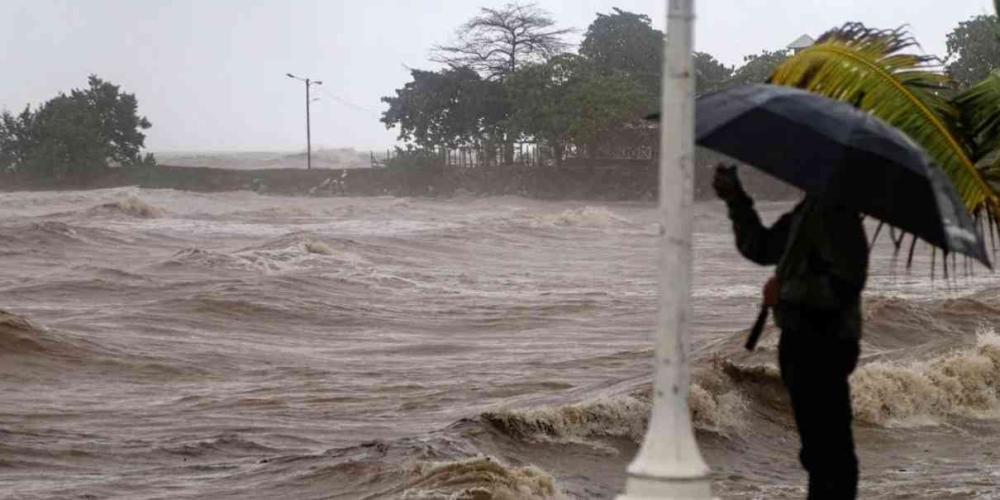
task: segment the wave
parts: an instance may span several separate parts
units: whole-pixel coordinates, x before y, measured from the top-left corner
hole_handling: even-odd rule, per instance
[[[95,215],[123,215],[138,218],[158,218],[167,214],[166,210],[148,203],[139,197],[133,195],[124,199],[99,205],[88,210],[88,214]]]
[[[50,351],[53,343],[44,329],[25,318],[0,310],[0,352],[4,355],[10,355],[30,353],[41,353]]]
[[[23,246],[33,248],[40,248],[80,243],[89,240],[88,236],[92,236],[94,231],[87,228],[76,227],[59,221],[34,222],[26,225],[19,224],[0,228],[0,244],[10,247],[18,247]]]
[[[645,434],[652,405],[651,388],[647,387],[628,393],[576,404],[529,409],[513,409],[489,411],[481,414],[480,418],[510,437],[529,440],[552,440],[568,442],[579,442],[597,438],[623,438],[639,444]],[[743,428],[749,404],[744,394],[734,385],[725,383],[713,385],[695,383],[691,385],[688,401],[693,426],[697,429],[722,435],[727,435]]]
[[[82,246],[123,245],[145,244],[148,240],[144,237],[137,237],[105,227],[91,227],[87,225],[66,223],[58,220],[35,220],[0,226],[0,249],[8,251],[13,254],[45,252],[59,259],[67,258],[61,253],[68,247],[78,248]]]
[[[586,206],[578,208],[568,209],[558,213],[542,214],[527,214],[528,225],[532,227],[549,227],[553,226],[570,227],[593,228],[634,227],[634,223],[627,219],[616,214],[607,208],[598,206]]]
[[[305,250],[310,253],[324,255],[333,255],[334,253],[332,249],[326,244],[320,241],[305,241],[304,246]]]
[[[956,350],[921,361],[871,361],[862,365],[851,377],[852,401],[855,418],[862,424],[884,427],[936,424],[948,417],[992,418],[1000,417],[1000,336],[991,329],[978,332],[976,346]],[[769,363],[758,364],[742,363],[719,356],[696,370],[695,382],[691,384],[688,403],[695,429],[725,437],[744,433],[754,419],[761,418],[761,413],[779,412],[772,420],[790,428],[793,423],[777,365]],[[507,436],[520,440],[588,443],[599,447],[601,438],[623,438],[639,444],[645,433],[651,408],[650,386],[628,393],[575,404],[537,408],[495,410],[482,413],[479,418]]]
[[[66,377],[70,370],[88,369],[88,376],[120,376],[124,371],[135,376],[168,377],[205,373],[204,368],[172,359],[154,357],[144,353],[126,352],[106,347],[86,338],[54,330],[38,325],[26,318],[0,310],[0,375],[11,381],[24,378],[33,381],[50,377],[57,379]]]
[[[212,268],[222,268],[271,274],[307,268],[315,264],[328,264],[333,261],[352,266],[368,262],[363,257],[353,252],[336,249],[321,240],[302,237],[280,239],[261,246],[248,248],[229,253],[195,248],[189,248],[178,251],[166,261],[163,265],[182,265]]]
[[[950,350],[922,359],[877,359],[862,363],[851,376],[852,406],[855,417],[860,423],[882,427],[941,424],[948,417],[995,418],[1000,416],[1000,336],[991,329],[976,332],[976,344],[970,347]],[[746,404],[763,403],[770,407],[779,407],[784,414],[791,415],[785,398],[778,367],[773,364],[740,364],[727,360],[719,363],[726,378],[726,385],[738,385],[742,390],[738,393],[752,396]],[[714,412],[713,414],[730,415],[734,412]],[[692,387],[692,395],[699,393],[699,389]]]
[[[410,468],[401,498],[409,500],[487,499],[504,500],[540,500],[564,498],[551,475],[533,466],[514,466],[508,465],[493,457],[487,456],[481,456],[461,460],[438,462],[420,462]]]
[[[162,447],[160,449],[166,453],[188,457],[198,457],[217,454],[234,455],[242,455],[268,453],[274,453],[275,449],[253,441],[245,439],[235,434],[226,434],[213,439]]]
[[[276,218],[294,218],[313,217],[317,215],[304,207],[293,205],[279,205],[251,210],[239,210],[228,213],[224,215],[255,219],[259,218],[269,220]]]
[[[625,438],[638,442],[644,434],[651,405],[649,397],[640,392],[633,394],[621,395],[593,401],[575,404],[531,409],[512,409],[488,411],[479,415],[483,420],[508,436],[519,439],[534,440],[555,439],[565,441],[604,437]]]
[[[1000,409],[1000,336],[994,330],[981,330],[977,335],[976,346],[925,360],[906,363],[890,361],[876,361],[860,367],[851,379],[853,404],[856,417],[863,422],[879,425],[905,425],[915,423],[932,423],[937,417],[962,416],[977,418],[995,417]]]

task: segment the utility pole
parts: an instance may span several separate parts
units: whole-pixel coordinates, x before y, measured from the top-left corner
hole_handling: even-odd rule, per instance
[[[308,78],[301,78],[289,73],[285,74],[290,78],[304,82],[305,86],[306,120],[307,144],[307,169],[311,169],[311,141],[310,108],[311,101],[310,94],[310,87],[313,85],[321,85],[323,81],[313,81]]]
[[[692,255],[694,142],[694,86],[692,52],[694,0],[669,0],[662,90],[660,128],[659,240],[659,307],[655,362],[653,406],[645,438],[636,457],[629,467],[624,493],[618,500],[687,499],[711,499],[709,471],[698,449],[691,423],[688,401],[690,378],[688,353],[690,348],[689,325],[691,314],[690,296],[692,276]]]

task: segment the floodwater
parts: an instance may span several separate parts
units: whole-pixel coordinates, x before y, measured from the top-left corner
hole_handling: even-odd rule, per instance
[[[101,191],[0,193],[0,449],[0,495],[15,498],[611,498],[622,488],[624,470],[645,430],[656,301],[656,215],[653,205],[531,201],[515,197],[433,200],[390,198],[281,198],[244,192],[201,194],[163,190],[118,189]],[[960,260],[948,279],[930,279],[930,252],[918,245],[914,272],[903,270],[908,243],[898,259],[886,234],[875,251],[865,304],[866,324],[862,365],[852,380],[864,498],[1000,498],[1000,356],[1000,279],[985,270],[968,273]],[[694,307],[694,382],[690,400],[699,443],[712,470],[715,493],[724,498],[794,498],[804,496],[804,476],[797,464],[797,439],[775,366],[775,331],[769,331],[752,357],[741,350],[744,332],[755,316],[758,288],[769,272],[738,258],[720,203],[697,205]],[[773,220],[788,204],[764,204],[765,219]]]

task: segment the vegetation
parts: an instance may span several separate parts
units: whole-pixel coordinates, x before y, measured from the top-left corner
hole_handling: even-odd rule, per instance
[[[570,54],[563,54],[547,62],[529,66],[513,74],[505,83],[511,108],[507,121],[508,130],[516,136],[535,139],[552,148],[554,161],[560,164],[567,149],[571,147],[579,148],[585,157],[594,158],[602,140],[612,135],[615,129],[640,118],[649,107],[649,95],[639,82],[620,72],[603,73],[586,57]]]
[[[483,79],[478,73],[467,66],[435,72],[411,69],[412,80],[396,91],[396,97],[383,97],[382,101],[390,104],[381,121],[399,126],[401,139],[420,147],[429,149],[441,146],[451,148],[489,142],[497,135],[502,121],[506,119],[508,103],[503,99],[503,89],[500,83]]]
[[[389,127],[399,126],[400,136],[410,149],[471,148],[508,148],[513,141],[526,141],[545,146],[556,165],[567,155],[592,158],[622,143],[622,138],[643,128],[642,116],[658,108],[664,34],[653,28],[647,16],[617,9],[598,15],[585,32],[577,53],[567,52],[563,37],[569,30],[556,28],[551,16],[535,7],[510,4],[501,9],[486,9],[459,29],[457,43],[435,49],[435,60],[447,62],[448,68],[437,71],[412,71],[413,80],[382,101],[389,105],[381,120]],[[947,37],[948,61],[918,53],[916,41],[904,30],[875,30],[853,22],[824,34],[814,45],[794,54],[786,50],[766,50],[746,56],[739,67],[726,66],[707,53],[694,54],[696,92],[705,93],[736,85],[764,82],[798,86],[860,107],[902,130],[923,147],[953,181],[971,212],[1000,220],[1000,66],[1000,22],[996,16],[978,16],[962,23]]]
[[[543,61],[563,51],[568,46],[561,38],[572,30],[566,29],[553,29],[555,23],[546,12],[534,6],[512,3],[498,9],[482,8],[479,14],[460,27],[452,44],[436,46],[432,60],[444,63],[453,68],[468,67],[490,79],[500,79],[512,73],[524,64]]]
[[[659,107],[664,33],[653,28],[650,17],[617,9],[598,15],[585,32],[577,54],[570,52],[564,38],[571,30],[558,28],[548,13],[535,7],[512,3],[498,9],[485,9],[458,29],[454,43],[433,48],[431,60],[446,64],[446,68],[435,71],[411,69],[411,81],[395,91],[395,95],[381,98],[389,106],[380,119],[389,128],[398,127],[400,140],[406,144],[406,150],[423,149],[431,152],[427,157],[440,158],[439,149],[471,148],[485,153],[481,157],[513,160],[513,142],[530,142],[544,146],[549,161],[559,165],[566,156],[593,158],[617,148],[644,147],[650,151],[655,144],[642,145],[643,140],[655,142],[655,134],[634,134],[647,127],[641,118]],[[786,56],[780,51],[747,57],[747,64],[737,70],[724,65],[708,54],[696,53],[697,91],[705,93],[738,83],[763,82]]]
[[[695,70],[696,93],[701,94],[722,89],[730,85],[734,72],[734,68],[722,64],[709,54],[696,51],[693,55],[693,62]]]
[[[119,87],[92,75],[86,89],[74,89],[68,94],[61,94],[32,110],[29,105],[17,116],[6,111],[0,117],[0,171],[10,171],[54,179],[79,179],[97,170],[115,166],[128,166],[156,163],[152,155],[141,156],[145,135],[141,132],[152,126],[146,118],[137,114],[137,101],[134,95],[122,92]]]
[[[657,102],[660,91],[663,53],[664,33],[651,27],[651,20],[648,16],[625,11],[615,8],[612,14],[599,14],[586,31],[585,36],[580,46],[579,53],[604,75],[615,73],[625,75],[636,82],[639,86],[651,98],[651,106]]]
[[[900,129],[921,145],[951,178],[970,211],[976,214],[986,213],[994,221],[1000,217],[1000,196],[997,191],[995,158],[1000,137],[997,133],[1000,120],[1000,76],[994,73],[965,91],[955,92],[962,87],[943,71],[937,58],[911,52],[917,43],[903,30],[875,30],[856,23],[849,23],[822,36],[816,44],[791,57],[777,69],[772,78],[773,83],[798,86],[823,95],[848,102],[877,116]],[[963,74],[972,75],[975,65],[963,64]],[[984,68],[1000,61],[994,59],[978,62]],[[968,24],[964,23],[955,32],[966,30]],[[949,41],[962,37],[950,36]],[[966,47],[959,52],[969,53]]]
[[[948,35],[946,40],[949,64],[947,66],[947,72],[961,88],[967,88],[985,79],[994,71],[1000,68],[1000,42],[998,42],[998,33],[1000,33],[1000,23],[995,15],[980,15],[963,22]]]
[[[727,85],[738,85],[767,82],[776,69],[789,58],[789,52],[786,50],[781,50],[773,51],[765,50],[758,54],[748,55],[744,57],[744,65],[734,72],[733,77],[727,82]]]

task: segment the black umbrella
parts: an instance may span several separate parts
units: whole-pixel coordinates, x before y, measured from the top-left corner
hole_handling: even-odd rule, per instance
[[[984,243],[954,186],[943,172],[936,167],[920,147],[899,130],[848,104],[792,87],[759,84],[738,87],[701,96],[696,103],[696,143],[749,164],[810,193],[817,193],[904,230],[948,252],[958,252],[972,257],[990,267]]]
[[[943,172],[935,166],[919,146],[897,129],[848,104],[792,87],[759,84],[738,87],[702,96],[696,102],[696,142],[756,167],[807,192],[819,194],[897,227],[949,252],[958,252],[972,257],[991,268],[984,243],[954,186]],[[768,315],[768,306],[763,306],[746,343],[747,349],[753,350]]]

